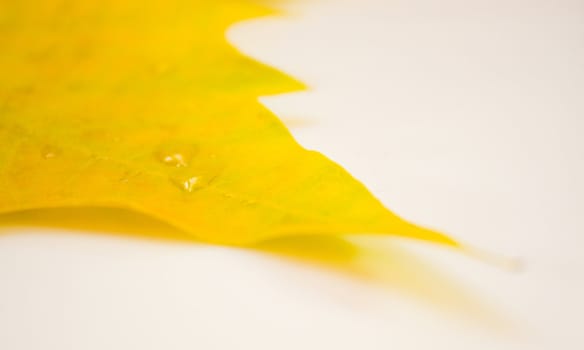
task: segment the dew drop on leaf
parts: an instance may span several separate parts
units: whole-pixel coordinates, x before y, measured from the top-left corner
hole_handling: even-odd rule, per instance
[[[196,176],[192,176],[190,177],[182,177],[172,178],[171,181],[183,191],[186,192],[191,193],[202,186],[203,184],[200,177]]]
[[[165,145],[159,149],[156,153],[156,158],[161,162],[166,165],[179,168],[188,167],[190,163],[196,152],[196,148],[194,147],[172,145],[172,146]]]
[[[186,167],[188,164],[185,159],[185,158],[182,154],[178,153],[174,153],[172,154],[168,154],[161,157],[162,162],[170,166],[181,167]]]

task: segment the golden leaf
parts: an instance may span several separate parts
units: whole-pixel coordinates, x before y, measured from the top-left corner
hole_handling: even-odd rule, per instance
[[[146,0],[77,0],[3,1],[0,5],[0,160],[0,214],[30,209],[95,206],[130,209],[163,220],[201,240],[224,244],[245,244],[288,235],[362,233],[395,234],[455,245],[453,240],[437,232],[408,223],[387,210],[367,189],[344,170],[317,152],[307,151],[297,144],[282,123],[258,102],[258,96],[301,90],[302,84],[239,53],[225,41],[224,32],[234,22],[271,13],[268,9],[251,0]]]

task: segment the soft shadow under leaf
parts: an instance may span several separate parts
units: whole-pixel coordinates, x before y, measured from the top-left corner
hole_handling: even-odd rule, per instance
[[[303,237],[290,237],[263,242],[256,247],[265,253],[326,270],[330,272],[340,274],[357,283],[364,283],[375,288],[400,293],[412,300],[426,304],[436,310],[465,320],[469,320],[502,334],[514,333],[515,325],[493,307],[488,305],[476,292],[458,282],[420,257],[388,239],[377,237],[373,238],[355,237],[350,238],[323,236],[305,236]]]

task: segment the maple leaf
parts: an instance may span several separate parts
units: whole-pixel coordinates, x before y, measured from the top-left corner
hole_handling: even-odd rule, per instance
[[[455,241],[437,232],[406,222],[388,210],[360,183],[339,166],[318,153],[302,149],[280,121],[258,102],[258,97],[301,89],[302,84],[274,70],[243,56],[226,42],[224,32],[234,22],[272,13],[255,1],[232,0],[212,1],[151,0],[147,1],[87,0],[3,1],[0,5],[0,154],[0,214],[30,209],[93,206],[129,209],[161,219],[201,240],[224,244],[246,244],[288,235],[359,233],[395,234],[455,245]]]

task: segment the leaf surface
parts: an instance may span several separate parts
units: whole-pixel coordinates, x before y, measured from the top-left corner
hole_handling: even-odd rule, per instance
[[[272,13],[258,1],[230,0],[124,0],[23,0],[0,2],[0,214],[30,209],[96,206],[130,209],[164,220],[202,240],[224,244],[247,244],[288,235],[363,233],[395,234],[455,245],[453,240],[437,232],[419,227],[401,219],[388,210],[361,184],[340,167],[317,152],[305,150],[295,141],[282,123],[258,102],[257,97],[302,89],[302,84],[283,74],[243,56],[226,42],[224,32],[234,22]]]

